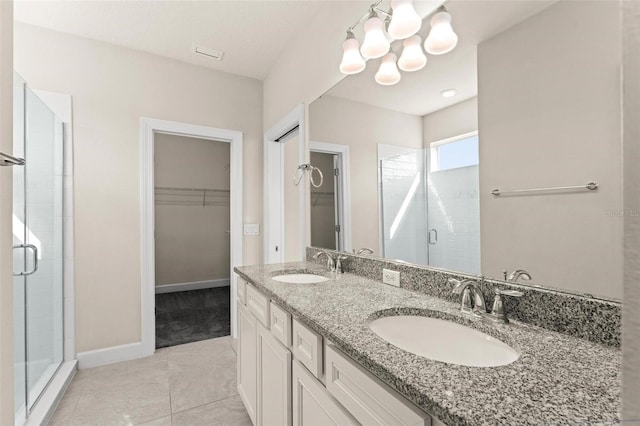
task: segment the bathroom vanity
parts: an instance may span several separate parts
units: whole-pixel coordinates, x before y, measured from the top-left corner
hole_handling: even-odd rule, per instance
[[[596,423],[618,422],[621,396],[620,350],[614,345],[601,344],[514,320],[507,324],[500,324],[461,313],[459,303],[387,285],[381,281],[350,273],[334,274],[318,263],[308,262],[240,267],[234,269],[240,278],[238,288],[238,390],[255,425],[347,424],[442,425]],[[401,349],[385,341],[371,330],[370,323],[379,318],[400,315],[432,317],[463,325],[500,341],[518,352],[516,361],[498,367],[472,367],[437,361]],[[305,273],[329,278],[325,282],[311,283],[281,282],[273,277]],[[469,346],[469,353],[479,349]]]

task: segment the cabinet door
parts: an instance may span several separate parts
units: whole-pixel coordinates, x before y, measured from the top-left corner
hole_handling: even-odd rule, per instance
[[[342,425],[358,425],[359,423],[332,397],[328,394],[326,390],[314,376],[298,361],[293,361],[293,422],[294,426],[319,426]]]
[[[257,421],[258,426],[291,426],[291,352],[287,349],[262,325],[258,323],[257,349],[258,363],[258,412]]]
[[[431,417],[425,412],[419,409],[406,399],[361,366],[337,350],[334,346],[329,344],[325,347],[326,366],[326,390],[344,405],[354,417],[364,424],[368,425],[427,426],[431,425]]]
[[[242,400],[253,423],[256,424],[257,390],[257,321],[253,315],[240,303],[238,303],[239,320],[238,327],[238,331],[239,335],[238,340],[237,374],[238,392]]]

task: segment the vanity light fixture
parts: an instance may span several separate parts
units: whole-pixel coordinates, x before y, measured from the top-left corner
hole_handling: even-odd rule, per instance
[[[417,35],[414,35],[403,41],[403,50],[401,56],[398,61],[398,65],[401,70],[409,72],[420,70],[427,64],[427,58],[421,48],[422,41],[421,37]]]
[[[364,70],[366,64],[359,50],[359,43],[352,31],[348,30],[346,39],[343,43],[343,57],[340,66],[340,71],[344,74],[350,75],[351,74],[356,74]]]
[[[382,85],[393,85],[398,83],[401,79],[401,75],[396,65],[397,57],[394,53],[389,53],[382,58],[380,67],[375,76],[376,82]]]
[[[369,59],[379,58],[385,55],[390,50],[390,43],[384,31],[385,23],[378,15],[373,7],[370,10],[368,18],[364,25],[365,36],[360,51],[363,57]]]
[[[458,38],[451,25],[451,16],[444,7],[440,6],[430,20],[431,27],[428,36],[423,45],[422,38],[418,33],[422,25],[422,20],[413,7],[413,0],[391,0],[391,8],[388,12],[378,8],[383,0],[378,0],[369,7],[369,11],[347,30],[347,37],[343,43],[343,55],[340,67],[341,73],[349,75],[361,72],[366,66],[365,60],[382,58],[379,69],[375,75],[376,82],[383,85],[392,85],[398,83],[401,77],[398,67],[404,72],[411,72],[423,69],[427,62],[427,58],[423,50],[423,46],[427,53],[437,55],[448,53],[456,47]],[[355,37],[353,31],[363,20],[367,20],[364,24],[364,38],[361,47]],[[403,40],[402,52],[399,60],[392,43],[397,40]],[[385,20],[380,18],[379,13],[385,16]]]
[[[448,98],[455,96],[457,92],[456,93],[456,89],[450,88],[452,89],[447,89],[442,91],[441,94],[443,97]]]
[[[414,35],[420,30],[422,24],[422,20],[413,7],[412,0],[391,0],[392,15],[388,30],[389,35],[394,39],[398,40],[405,39]]]
[[[426,52],[433,55],[439,55],[447,53],[454,49],[458,43],[458,38],[451,25],[452,17],[442,5],[431,19],[431,29],[424,45]]]

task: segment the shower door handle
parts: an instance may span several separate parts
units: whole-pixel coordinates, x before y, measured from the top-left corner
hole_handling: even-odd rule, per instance
[[[428,232],[428,243],[432,245],[435,245],[437,242],[438,238],[438,234],[436,229],[430,229]]]
[[[26,250],[30,248],[34,256],[33,265],[32,269],[30,270],[17,273],[13,273],[14,276],[25,276],[30,275],[34,273],[38,270],[38,251],[37,247],[31,244],[22,244],[13,246],[13,249],[17,249],[21,248]]]

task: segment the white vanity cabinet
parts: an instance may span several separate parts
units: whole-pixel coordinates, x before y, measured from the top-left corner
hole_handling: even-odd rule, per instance
[[[266,426],[277,425],[291,425],[291,367],[292,353],[286,348],[263,326],[258,324],[257,342],[258,384],[257,424]]]
[[[257,406],[257,320],[247,309],[243,304],[238,303],[238,343],[237,366],[237,382],[238,392],[242,400],[253,423],[256,424]]]
[[[348,409],[353,416],[364,425],[428,426],[432,424],[430,416],[412,404],[402,396],[354,361],[339,351],[331,344],[327,344],[325,348],[326,369],[325,369],[327,390]]]
[[[249,283],[243,283],[238,296],[238,391],[255,426],[288,426],[375,425],[439,426],[443,424],[428,415],[374,376],[363,367],[345,355],[319,334],[296,319]]]
[[[274,305],[278,326],[274,337],[269,327],[272,318],[270,314],[272,305],[268,298],[248,283],[244,291],[246,307],[239,298],[238,305],[239,320],[238,335],[237,379],[238,391],[252,421],[255,426],[291,426],[291,368],[292,355],[290,350],[281,343],[280,339],[286,339],[286,332],[291,329],[284,323],[286,316],[281,315],[283,311]]]
[[[320,426],[343,425],[359,425],[358,421],[341,405],[333,398],[316,378],[298,361],[294,361],[293,366],[293,422],[294,426]]]

